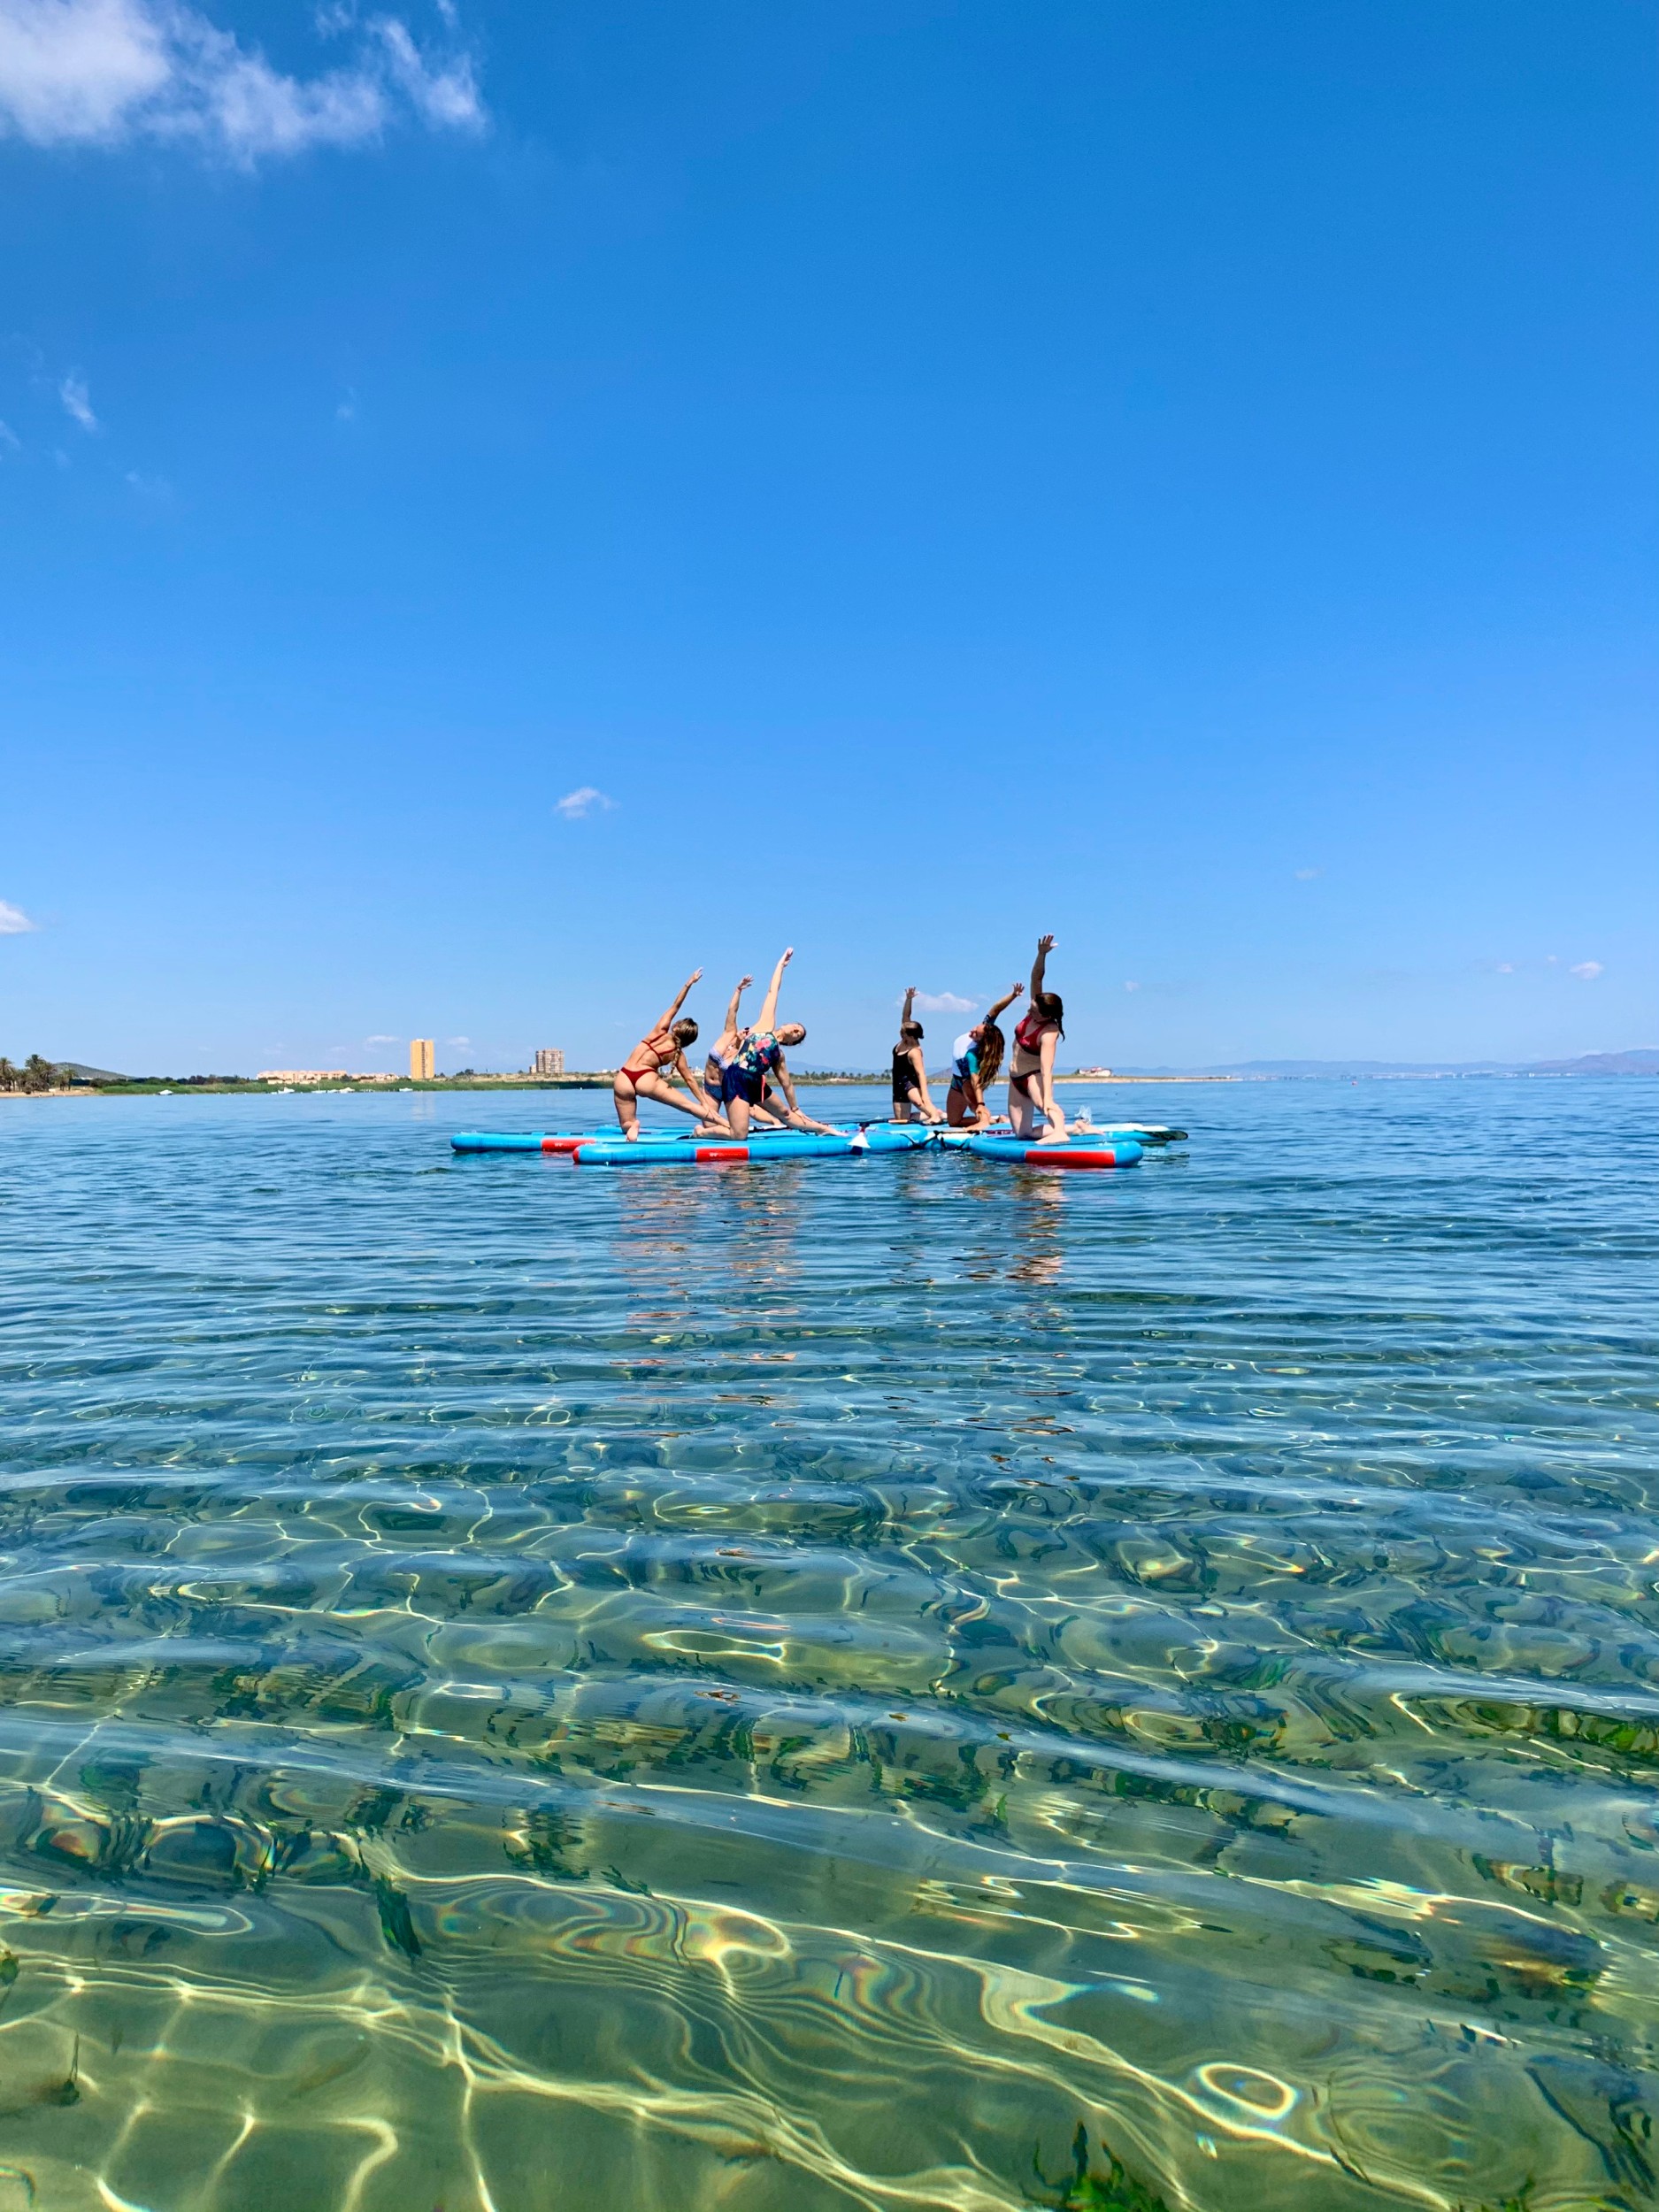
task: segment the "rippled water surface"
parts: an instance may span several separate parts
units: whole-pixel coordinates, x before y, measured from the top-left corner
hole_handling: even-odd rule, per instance
[[[0,1103],[0,2212],[831,2212],[831,2208],[1247,2212],[1647,2207],[1659,2196],[1659,1544],[1655,1444],[1659,1085],[1630,1081],[1165,1088],[1111,1094],[1111,1111],[1186,1122],[1194,1141],[1123,1174],[1066,1178],[927,1156],[612,1175],[539,1156],[451,1157],[451,1127],[597,1116],[600,1097]]]

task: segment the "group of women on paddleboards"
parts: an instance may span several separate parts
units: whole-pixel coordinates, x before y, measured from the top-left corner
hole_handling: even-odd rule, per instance
[[[752,1123],[833,1134],[830,1125],[806,1116],[799,1107],[785,1056],[786,1048],[803,1043],[807,1033],[800,1022],[777,1025],[777,1007],[785,970],[794,956],[787,948],[775,967],[757,1022],[740,1026],[741,999],[753,979],[744,975],[733,994],[723,1028],[709,1053],[701,1076],[688,1065],[685,1051],[699,1036],[698,1024],[680,1011],[703,971],[695,971],[651,1031],[627,1056],[613,1080],[613,1096],[622,1132],[631,1142],[639,1139],[638,1102],[641,1097],[694,1116],[707,1133],[746,1138]],[[675,1076],[685,1084],[687,1095],[672,1087]]]
[[[731,995],[723,1026],[699,1074],[685,1056],[700,1033],[695,1021],[680,1012],[703,971],[695,971],[653,1028],[631,1052],[614,1079],[613,1092],[620,1128],[630,1141],[639,1136],[638,1105],[641,1097],[695,1117],[707,1133],[746,1138],[753,1125],[835,1133],[801,1110],[784,1055],[807,1036],[802,1023],[777,1023],[778,1000],[792,947],[779,959],[756,1022],[741,1025],[741,1001],[753,978],[745,974]],[[1027,988],[1018,982],[956,1041],[945,1108],[933,1102],[923,1051],[924,1027],[913,1018],[915,986],[905,994],[899,1041],[892,1053],[892,1118],[982,1131],[992,1127],[991,1088],[1000,1072],[1008,1042],[997,1019]],[[1054,1097],[1054,1058],[1063,1032],[1064,1001],[1045,986],[1046,962],[1055,938],[1040,938],[1030,979],[1028,1009],[1015,1028],[1008,1075],[1008,1120],[1013,1136],[1038,1143],[1068,1141],[1068,1121]]]
[[[951,1075],[942,1111],[932,1101],[923,1050],[924,1027],[913,1018],[915,986],[905,993],[899,1041],[892,1053],[893,1118],[948,1124],[951,1128],[988,1129],[992,1125],[990,1093],[1002,1064],[1008,1042],[997,1019],[1027,989],[1018,982],[989,1008],[984,1018],[954,1041]],[[1068,1141],[1067,1119],[1054,1097],[1054,1067],[1058,1041],[1063,1035],[1064,1004],[1060,995],[1045,988],[1046,961],[1056,942],[1051,933],[1040,939],[1031,974],[1029,1009],[1016,1026],[1008,1078],[1008,1118],[1012,1135],[1039,1143]]]

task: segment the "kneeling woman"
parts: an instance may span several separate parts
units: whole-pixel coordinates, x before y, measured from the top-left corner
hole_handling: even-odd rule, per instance
[[[718,1105],[710,1102],[685,1060],[685,1051],[699,1035],[697,1022],[688,1018],[678,1018],[680,1009],[703,972],[695,970],[651,1032],[632,1050],[613,1080],[613,1099],[623,1133],[631,1142],[639,1139],[638,1101],[642,1097],[693,1115],[710,1129],[720,1128]],[[664,1078],[677,1074],[683,1079],[691,1096],[681,1096]]]
[[[1001,1069],[1007,1042],[997,1018],[1025,989],[1018,983],[991,1006],[982,1021],[956,1039],[953,1049],[952,1074],[947,1094],[947,1118],[951,1127],[988,1128],[992,1120],[988,1094]]]
[[[1065,1117],[1054,1101],[1053,1071],[1058,1040],[1063,1036],[1063,1002],[1059,995],[1044,989],[1045,961],[1056,941],[1050,933],[1040,939],[1031,976],[1031,1007],[1016,1028],[1009,1075],[1008,1110],[1013,1135],[1041,1143],[1064,1143],[1069,1136]]]
[[[908,1123],[914,1110],[926,1124],[942,1121],[945,1118],[930,1098],[923,1047],[923,1025],[911,1018],[917,987],[908,987],[903,1002],[899,1041],[892,1050],[892,1119]]]
[[[717,1102],[724,1099],[726,1075],[745,1033],[738,1019],[742,993],[752,984],[752,977],[746,974],[738,983],[729,1002],[723,1029],[708,1052],[703,1074],[703,1089]],[[764,1128],[779,1128],[784,1125],[772,1108],[774,1102],[763,1079],[764,1105],[757,1102],[751,1106],[751,1112]]]
[[[783,973],[794,953],[787,948],[775,969],[757,1024],[738,1035],[724,1076],[723,1100],[732,1133],[741,1140],[748,1135],[751,1111],[761,1109],[770,1079],[786,1103],[788,1126],[836,1135],[832,1126],[807,1117],[800,1110],[784,1058],[784,1049],[804,1041],[807,1032],[798,1022],[773,1027]]]

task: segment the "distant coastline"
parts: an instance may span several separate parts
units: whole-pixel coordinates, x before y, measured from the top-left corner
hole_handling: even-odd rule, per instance
[[[1420,1080],[1619,1079],[1659,1077],[1659,1049],[1642,1049],[1617,1054],[1586,1055],[1577,1060],[1516,1065],[1474,1064],[1438,1065],[1364,1063],[1247,1064],[1237,1067],[1203,1070],[1156,1069],[1056,1073],[1056,1084],[1126,1087],[1292,1082],[1392,1082]],[[219,1095],[264,1097],[325,1095],[405,1096],[461,1093],[491,1095],[611,1090],[614,1070],[579,1071],[555,1077],[522,1074],[441,1076],[417,1083],[405,1078],[370,1077],[287,1087],[237,1077],[122,1077],[108,1071],[78,1071],[73,1083],[0,1090],[0,1106],[9,1100]],[[800,1087],[869,1087],[887,1081],[887,1071],[800,1071],[794,1079]],[[949,1071],[935,1071],[929,1079],[944,1085]],[[59,1063],[58,1072],[73,1064]]]

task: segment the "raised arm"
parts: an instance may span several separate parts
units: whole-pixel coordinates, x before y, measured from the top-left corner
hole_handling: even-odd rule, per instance
[[[700,968],[693,972],[656,1025],[657,1030],[666,1030],[672,1026],[690,991],[701,977],[703,972]]]
[[[1055,947],[1055,937],[1051,933],[1039,938],[1036,955],[1031,972],[1030,988],[1033,1002],[1042,989],[1047,956]]]
[[[911,1022],[913,1016],[913,1006],[917,987],[913,985],[907,987],[903,1001],[901,1020],[901,1028],[907,1026]]]
[[[994,1002],[982,1018],[983,1023],[994,1023],[1025,991],[1026,986],[1017,981],[1006,995]]]
[[[699,1072],[691,1068],[682,1050],[678,1055],[670,1073],[671,1079],[676,1076],[683,1081],[687,1088],[711,1119],[718,1119],[720,1111],[719,1104],[710,1099]]]
[[[722,1034],[731,1034],[736,1033],[741,1000],[744,991],[753,981],[752,976],[746,974],[741,979],[733,994],[727,1007]]]
[[[777,1007],[784,971],[793,957],[793,948],[787,948],[775,967],[758,1017],[752,1027],[761,1033],[775,1028]]]

